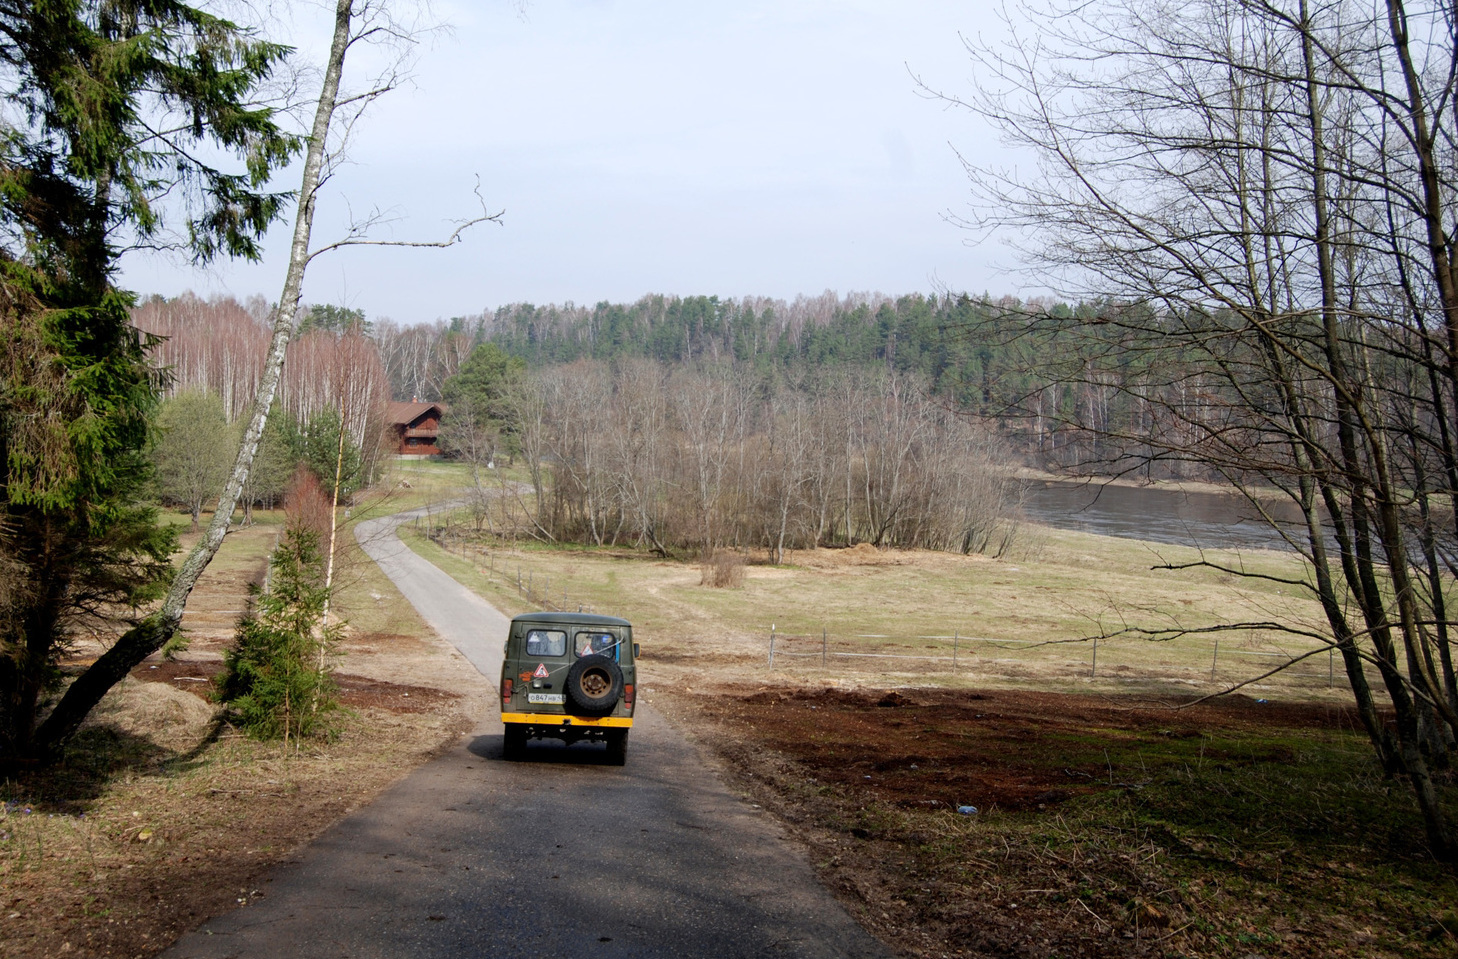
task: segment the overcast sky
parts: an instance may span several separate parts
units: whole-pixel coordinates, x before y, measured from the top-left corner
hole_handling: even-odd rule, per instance
[[[351,162],[323,196],[314,234],[316,246],[338,238],[349,219],[380,207],[395,219],[382,238],[434,239],[475,208],[476,177],[491,209],[505,211],[501,225],[482,224],[451,250],[355,249],[318,258],[305,279],[305,301],[342,304],[407,324],[472,313],[507,303],[630,301],[648,293],[793,296],[830,290],[1018,292],[1016,278],[999,272],[1011,255],[989,244],[974,248],[945,215],[965,209],[968,186],[954,147],[974,157],[995,146],[970,116],[919,95],[912,73],[949,92],[969,89],[971,68],[958,35],[998,34],[993,5],[939,0],[746,0],[709,3],[678,0],[533,0],[524,7],[509,0],[438,0],[432,11],[454,31],[419,51],[412,85],[381,100],[366,116],[350,149]],[[122,283],[140,292],[279,296],[293,212],[271,232],[265,262],[195,271],[179,259],[133,253],[124,260]],[[302,52],[321,60],[327,22],[316,11],[283,28]],[[345,81],[365,82],[363,57]]]

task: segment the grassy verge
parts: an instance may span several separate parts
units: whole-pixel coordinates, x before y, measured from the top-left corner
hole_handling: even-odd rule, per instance
[[[1329,709],[1261,707],[1246,698],[1181,713],[1132,709],[1110,698],[1015,692],[979,694],[906,689],[887,700],[880,691],[761,691],[678,697],[675,704],[739,775],[752,795],[783,818],[809,845],[817,868],[867,925],[906,955],[1235,957],[1450,956],[1458,946],[1458,880],[1426,854],[1420,820],[1402,784],[1382,779],[1362,738],[1344,728],[1349,717]],[[1449,787],[1450,810],[1458,816],[1458,792]]]
[[[450,717],[363,716],[327,749],[310,746],[299,752],[242,739],[225,730],[215,742],[208,739],[207,708],[187,692],[172,692],[162,684],[129,682],[112,695],[108,713],[77,736],[63,765],[0,787],[0,883],[5,913],[3,953],[6,957],[144,955],[155,952],[202,919],[239,906],[261,894],[261,874],[428,756],[453,731]],[[168,743],[130,719],[166,710],[191,716],[191,744]]]
[[[263,872],[413,768],[476,720],[488,700],[490,686],[458,654],[440,644],[386,577],[350,550],[341,551],[335,611],[351,624],[338,665],[351,715],[340,741],[330,744],[257,744],[214,724],[214,708],[202,696],[246,600],[248,583],[260,580],[282,520],[277,514],[257,513],[254,526],[232,532],[192,595],[183,623],[191,644],[178,663],[142,667],[107,696],[57,765],[0,783],[0,956],[149,956],[204,918],[238,907],[263,893]],[[76,652],[83,663],[99,648],[85,643]]]
[[[352,522],[460,500],[468,496],[473,486],[470,467],[465,464],[440,461],[418,460],[398,460],[390,462],[376,487],[361,494],[349,511]],[[502,467],[497,469],[483,472],[482,481],[488,491],[495,491],[505,484],[527,482],[528,474],[522,468]]]

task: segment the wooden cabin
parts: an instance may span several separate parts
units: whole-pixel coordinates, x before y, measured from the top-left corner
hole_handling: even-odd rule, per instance
[[[444,407],[436,403],[424,403],[413,397],[410,402],[390,402],[388,412],[388,421],[397,441],[397,454],[404,456],[432,456],[441,454],[437,442],[441,419],[445,411]]]

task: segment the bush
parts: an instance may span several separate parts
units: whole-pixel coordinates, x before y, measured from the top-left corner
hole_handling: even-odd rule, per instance
[[[704,559],[701,565],[701,585],[717,588],[738,588],[743,586],[745,560],[741,553],[729,550],[715,550],[712,554]]]

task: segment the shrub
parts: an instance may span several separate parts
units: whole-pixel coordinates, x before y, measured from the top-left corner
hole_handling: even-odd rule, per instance
[[[717,588],[734,588],[743,587],[745,558],[739,553],[731,550],[716,550],[701,563],[701,585]]]

